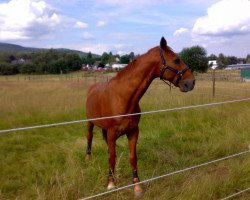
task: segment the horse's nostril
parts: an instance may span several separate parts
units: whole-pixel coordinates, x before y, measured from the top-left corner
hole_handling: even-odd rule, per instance
[[[186,84],[183,85],[187,88],[188,88],[188,85]]]
[[[195,85],[195,79],[193,82],[193,85]]]

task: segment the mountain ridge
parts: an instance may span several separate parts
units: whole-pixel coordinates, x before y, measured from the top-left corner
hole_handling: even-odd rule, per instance
[[[83,52],[78,50],[74,50],[65,48],[42,48],[30,47],[26,47],[19,45],[15,44],[7,43],[0,42],[0,52],[13,53],[32,53],[45,52],[50,50],[51,49],[52,49],[59,52],[64,53],[77,53],[79,56],[86,57],[88,53],[87,52]],[[100,55],[94,54],[92,52],[92,56],[96,57],[100,57]]]

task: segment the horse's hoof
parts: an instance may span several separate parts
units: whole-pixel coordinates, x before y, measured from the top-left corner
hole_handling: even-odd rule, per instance
[[[143,196],[143,190],[140,185],[136,185],[134,188],[134,195],[137,199],[138,198]]]
[[[85,161],[87,162],[90,161],[91,157],[90,153],[89,155],[88,153],[85,157]]]
[[[111,190],[115,189],[115,187],[114,182],[109,182],[107,189],[108,191]]]

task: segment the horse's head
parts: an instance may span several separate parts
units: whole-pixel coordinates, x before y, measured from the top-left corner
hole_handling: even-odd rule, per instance
[[[167,46],[167,43],[164,37],[162,37],[160,42],[160,46],[159,50],[161,62],[161,67],[160,78],[163,80],[167,80],[175,85],[175,86],[180,88],[180,91],[185,92],[191,91],[194,87],[195,83],[195,79],[193,74],[189,68],[186,65],[178,56],[178,55],[173,52],[171,48]]]

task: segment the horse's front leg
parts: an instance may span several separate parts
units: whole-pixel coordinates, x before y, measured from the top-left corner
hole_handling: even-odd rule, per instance
[[[109,154],[109,168],[108,181],[108,185],[107,190],[111,190],[115,188],[115,182],[114,173],[116,161],[116,140],[117,138],[115,130],[108,130],[107,139],[108,148]]]
[[[130,163],[132,168],[133,176],[133,183],[137,183],[140,182],[138,175],[137,168],[137,161],[136,146],[138,138],[139,132],[138,126],[137,128],[127,134],[129,146],[130,152]],[[143,194],[143,190],[140,185],[135,185],[134,188],[134,192],[135,196],[141,196]]]

